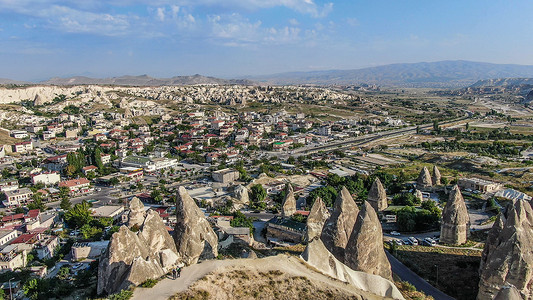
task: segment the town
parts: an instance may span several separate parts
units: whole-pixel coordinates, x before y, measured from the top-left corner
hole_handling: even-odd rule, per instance
[[[388,297],[404,297],[412,287],[425,297],[470,299],[477,296],[481,255],[489,232],[509,203],[532,200],[533,134],[532,113],[503,113],[487,107],[497,107],[498,98],[485,97],[478,105],[459,105],[464,95],[429,106],[413,99],[418,96],[405,91],[397,102],[397,91],[370,86],[332,87],[201,85],[176,87],[16,86],[1,89],[1,195],[0,261],[3,296],[16,298],[63,297],[91,297],[141,293],[158,282],[174,265],[187,266],[207,258],[271,257],[283,253],[300,253],[310,265],[326,272],[311,250],[362,272],[369,272],[393,281],[390,272],[373,272],[375,266],[359,266],[358,257],[348,255],[350,246],[360,249],[364,243],[350,242],[367,233],[376,239],[367,247],[388,266],[383,247],[402,267],[393,267],[395,285]],[[141,269],[120,249],[120,242],[138,240],[137,234],[145,237],[132,247],[140,253],[158,253],[163,257],[146,261]],[[356,225],[362,212],[371,224],[375,221],[384,234],[368,233]],[[428,282],[418,285],[401,278],[410,268]],[[153,234],[163,239],[164,246],[154,250]],[[126,270],[116,270],[112,263],[121,261],[130,267]],[[140,287],[133,292],[122,280],[127,273],[129,283]],[[200,244],[209,243],[209,248],[183,244],[190,240]],[[462,271],[460,283],[450,281]],[[454,254],[457,260],[452,263],[445,256]],[[362,288],[381,295],[375,287]],[[521,104],[511,104],[517,112]],[[127,272],[114,279],[116,272]]]

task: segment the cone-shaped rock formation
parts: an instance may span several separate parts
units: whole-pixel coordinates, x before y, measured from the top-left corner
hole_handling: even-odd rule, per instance
[[[294,191],[292,185],[288,183],[285,188],[286,195],[285,196],[282,207],[282,216],[286,217],[290,217],[296,213],[296,201],[294,195]]]
[[[392,281],[392,274],[391,267],[384,250],[383,245],[383,237],[381,224],[375,211],[368,202],[365,202],[359,214],[350,238],[345,250],[345,264],[349,267],[354,270],[381,276]]]
[[[177,221],[175,229],[175,236],[176,246],[185,264],[189,265],[195,263],[200,259],[209,259],[218,256],[218,240],[217,236],[202,212],[188,193],[185,188],[181,186],[178,190],[176,201],[176,211]]]
[[[329,217],[329,213],[321,198],[319,196],[313,204],[309,215],[307,219],[307,230],[306,234],[305,241],[309,242],[316,238],[316,237],[320,238],[321,233],[325,223]]]
[[[467,209],[459,187],[456,185],[449,194],[449,198],[444,209],[443,208],[442,216],[441,235],[440,239],[443,243],[456,245],[465,243],[469,235],[470,227],[470,221]]]
[[[424,189],[432,187],[432,179],[429,170],[428,171],[427,167],[423,167],[423,168],[421,171],[417,180],[417,188],[422,189]]]
[[[327,249],[340,261],[344,262],[344,250],[347,244],[353,229],[359,210],[355,202],[347,189],[344,186],[336,198],[334,205],[333,213],[327,221],[323,229],[321,237]]]
[[[508,212],[507,219],[497,239],[493,241],[489,240],[485,246],[486,250],[486,261],[482,266],[479,285],[478,299],[493,299],[501,292],[501,297],[513,294],[501,291],[506,286],[510,285],[514,286],[521,295],[522,299],[533,299],[533,271],[533,252],[530,250],[533,249],[533,210],[529,202],[522,200],[517,200]],[[498,227],[501,224],[495,223],[494,226]]]
[[[432,182],[432,183],[435,187],[435,185],[440,185],[441,183],[441,175],[439,170],[437,166],[435,164],[433,167]]]
[[[368,203],[369,201],[371,205],[377,212],[382,211],[388,207],[387,198],[386,192],[379,178],[378,179],[377,176],[372,185],[368,195]]]
[[[140,227],[144,221],[146,214],[144,206],[140,199],[136,197],[133,197],[129,204],[128,222],[127,224],[129,228],[133,227],[134,226]]]

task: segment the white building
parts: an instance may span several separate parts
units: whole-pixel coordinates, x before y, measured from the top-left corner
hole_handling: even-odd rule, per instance
[[[27,141],[23,142],[15,143],[12,147],[13,152],[21,153],[33,150],[33,145],[31,141]]]
[[[11,191],[7,191],[5,192],[6,198],[7,199],[3,201],[4,206],[8,207],[11,206],[18,206],[22,203],[24,203],[32,200],[33,192],[28,188],[22,188],[15,190]]]
[[[17,237],[18,237],[18,231],[14,229],[8,229],[4,230],[0,230],[0,246],[4,246],[5,245],[9,242]]]
[[[318,129],[318,134],[323,136],[327,136],[331,135],[331,127],[329,126],[323,126]]]
[[[10,132],[10,135],[15,138],[20,139],[26,138],[29,137],[28,133],[27,131],[19,130],[14,130]]]
[[[124,167],[130,167],[143,168],[144,171],[148,172],[152,172],[163,169],[174,167],[178,165],[178,159],[160,158],[154,158],[138,156],[129,156],[122,159],[121,165]]]
[[[60,177],[59,173],[55,172],[42,172],[44,173],[37,174],[33,174],[32,177],[32,183],[34,184],[41,183],[45,185],[54,185],[60,182]]]

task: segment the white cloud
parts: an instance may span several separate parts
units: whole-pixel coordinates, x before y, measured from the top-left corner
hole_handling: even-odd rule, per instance
[[[157,15],[158,19],[162,22],[165,21],[165,9],[164,7],[161,7],[157,8]]]
[[[300,25],[299,24],[299,23],[296,19],[292,18],[293,19],[289,19],[289,23],[294,26]]]

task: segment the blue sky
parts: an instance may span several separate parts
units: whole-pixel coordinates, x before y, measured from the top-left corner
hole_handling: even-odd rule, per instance
[[[56,76],[82,75],[100,77],[147,74],[157,77],[198,74],[215,76],[234,77],[292,71],[307,71],[331,69],[349,69],[395,63],[448,60],[468,60],[498,63],[533,64],[533,17],[533,0],[460,0],[439,1],[417,0],[353,0],[349,1],[313,0],[124,0],[0,0],[0,77],[22,80],[42,80]]]

